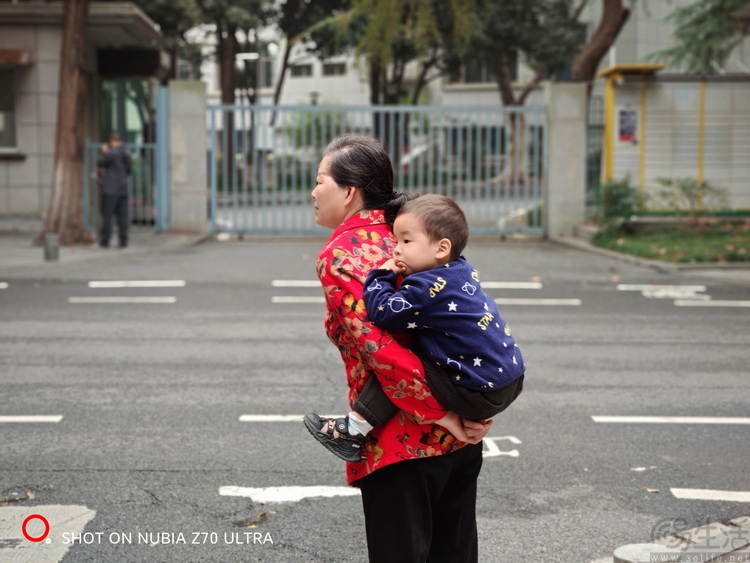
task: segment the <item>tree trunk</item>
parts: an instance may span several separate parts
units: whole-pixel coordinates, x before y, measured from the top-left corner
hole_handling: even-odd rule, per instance
[[[54,165],[50,199],[44,229],[44,234],[57,234],[60,245],[69,245],[94,242],[94,237],[84,228],[82,196],[84,134],[86,119],[85,112],[87,96],[87,83],[84,69],[89,0],[65,0],[60,66]]]
[[[574,59],[572,71],[572,78],[579,80],[584,80],[588,82],[588,89],[590,93],[599,63],[614,43],[629,17],[631,11],[622,5],[622,0],[602,0],[603,4],[602,17],[596,30]]]
[[[294,44],[291,40],[287,40],[282,61],[282,65],[276,85],[274,93],[273,104],[275,106],[279,104],[280,99],[283,89],[285,78],[288,72],[289,66],[290,55]],[[271,127],[275,125],[277,114],[274,109],[270,122]],[[260,84],[257,85],[255,97],[256,103],[260,102],[259,96]],[[261,60],[259,57],[258,64],[261,64]]]
[[[220,65],[221,101],[222,105],[233,105],[235,101],[236,75],[235,68],[235,57],[237,50],[236,30],[230,27],[225,34],[219,33],[220,41]],[[225,160],[228,176],[223,179],[227,186],[234,186],[238,172],[235,151],[235,141],[234,112],[231,108],[222,110],[224,131],[223,140],[223,156]]]
[[[519,113],[512,110],[505,113],[507,120],[504,127],[506,136],[505,151],[505,161],[502,171],[493,181],[503,184],[507,183],[512,186],[516,184],[524,184],[526,180],[525,173],[525,153],[524,136],[519,137],[518,131],[524,131],[523,121],[519,127]],[[518,99],[513,91],[512,82],[512,73],[505,57],[499,57],[491,66],[491,71],[498,87],[502,104],[504,107],[522,105],[527,95],[539,81],[539,73],[522,95],[523,99]],[[516,161],[516,153],[518,153],[518,161]]]

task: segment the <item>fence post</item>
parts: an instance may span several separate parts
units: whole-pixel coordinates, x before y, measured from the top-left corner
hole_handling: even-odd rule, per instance
[[[587,95],[585,82],[568,82],[566,83],[547,83],[545,90],[545,97],[548,110],[548,168],[546,198],[544,205],[548,237],[552,239],[571,236],[575,225],[585,220],[586,161],[586,105]]]
[[[153,160],[156,166],[155,175],[155,180],[156,193],[154,194],[156,215],[155,220],[155,227],[157,232],[169,230],[170,185],[169,160],[170,155],[169,148],[169,89],[165,86],[160,86],[156,97],[155,152]]]
[[[199,81],[174,80],[169,82],[169,109],[170,113],[169,134],[170,176],[170,230],[175,231],[203,234],[207,232],[207,197],[208,193],[207,160],[206,102],[205,85]]]

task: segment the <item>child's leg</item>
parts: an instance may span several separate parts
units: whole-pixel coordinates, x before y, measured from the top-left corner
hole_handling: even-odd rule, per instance
[[[391,402],[383,391],[375,375],[371,375],[348,416],[344,418],[334,419],[325,418],[313,413],[307,414],[304,418],[305,425],[312,435],[325,447],[342,459],[349,461],[359,461],[366,436],[374,427],[387,421],[398,412],[398,408]]]
[[[393,404],[383,390],[376,376],[372,373],[362,391],[352,406],[352,410],[373,427],[381,425],[397,414],[399,409]]]
[[[364,416],[354,411],[350,411],[348,418],[348,430],[351,435],[366,435],[375,427],[367,421]]]
[[[523,375],[518,379],[502,389],[484,392],[472,390],[455,384],[451,379],[450,372],[437,365],[423,354],[418,354],[423,363],[425,370],[425,377],[434,396],[449,410],[464,418],[472,420],[485,420],[498,414],[507,408],[517,397],[521,392],[523,384]]]

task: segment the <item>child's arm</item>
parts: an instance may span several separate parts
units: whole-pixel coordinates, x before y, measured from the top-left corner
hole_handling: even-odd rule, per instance
[[[401,331],[415,328],[415,323],[422,307],[422,281],[416,276],[409,276],[403,283],[400,289],[396,290],[396,271],[392,269],[383,267],[371,271],[366,278],[363,296],[369,320],[378,327],[387,330]],[[388,266],[389,261],[383,265]]]

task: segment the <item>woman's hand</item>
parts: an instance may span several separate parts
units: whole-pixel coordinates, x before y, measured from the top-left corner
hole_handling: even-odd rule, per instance
[[[477,440],[477,442],[471,442],[473,443],[477,443],[485,437],[489,431],[493,423],[493,420],[489,419],[481,421],[475,421],[462,418],[463,426],[467,436],[473,440]]]
[[[451,432],[460,441],[472,444],[479,444],[488,432],[491,426],[493,421],[489,419],[484,421],[473,421],[465,419],[450,411],[445,416],[436,422]]]

